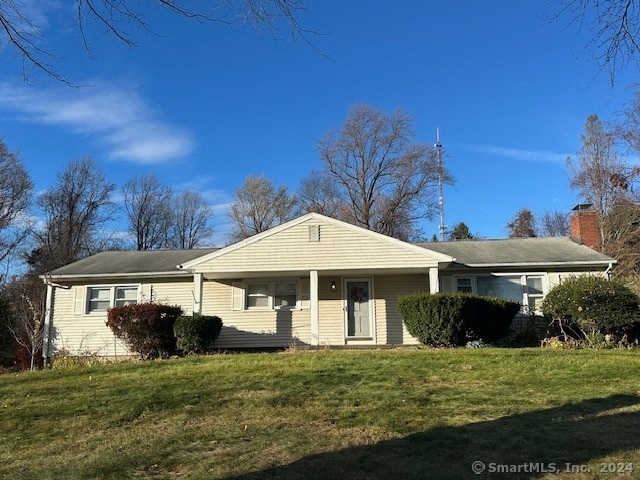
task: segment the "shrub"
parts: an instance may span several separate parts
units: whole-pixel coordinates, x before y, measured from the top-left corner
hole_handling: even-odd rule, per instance
[[[399,309],[408,331],[426,345],[437,346],[457,346],[466,345],[469,341],[480,340],[487,342],[493,342],[507,335],[514,316],[519,310],[519,304],[501,299],[488,298],[470,294],[414,294],[399,298]]]
[[[177,340],[177,348],[185,354],[194,353],[204,353],[212,349],[215,341],[219,336],[222,326],[222,320],[216,316],[209,316],[195,315],[193,316],[181,316],[177,318],[174,327],[174,334]]]
[[[107,323],[117,337],[123,340],[132,351],[137,353],[141,359],[166,358],[176,353],[176,339],[173,332],[173,328],[176,318],[183,313],[181,307],[147,303],[109,308]]]
[[[572,329],[576,328],[582,331],[584,336],[591,336],[595,334],[610,335],[621,337],[626,335],[637,338],[640,330],[640,309],[638,296],[631,291],[627,286],[615,280],[608,280],[602,277],[586,276],[568,278],[549,292],[542,304],[542,312],[548,318]]]

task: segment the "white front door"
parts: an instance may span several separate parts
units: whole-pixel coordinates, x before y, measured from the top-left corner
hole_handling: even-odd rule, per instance
[[[369,279],[345,279],[346,319],[346,333],[347,339],[356,339],[369,340],[373,339],[373,334],[370,293],[371,291],[371,283]]]

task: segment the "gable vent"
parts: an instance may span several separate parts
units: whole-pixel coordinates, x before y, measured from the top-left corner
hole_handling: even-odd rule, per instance
[[[309,225],[308,228],[308,238],[310,242],[319,242],[320,240],[320,225]]]

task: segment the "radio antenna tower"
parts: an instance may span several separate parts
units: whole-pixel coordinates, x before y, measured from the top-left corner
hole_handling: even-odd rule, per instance
[[[444,175],[444,168],[442,158],[442,145],[440,141],[439,126],[436,132],[436,142],[434,146],[437,152],[438,172],[438,185],[439,193],[438,201],[440,221],[439,228],[440,240],[445,242],[446,238],[447,228],[445,222],[444,195],[443,191]]]

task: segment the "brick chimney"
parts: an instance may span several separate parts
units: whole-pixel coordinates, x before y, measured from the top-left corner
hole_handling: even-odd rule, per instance
[[[597,213],[592,204],[580,204],[572,209],[573,212],[570,219],[571,236],[576,241],[596,250],[600,251],[601,247],[600,236]]]

